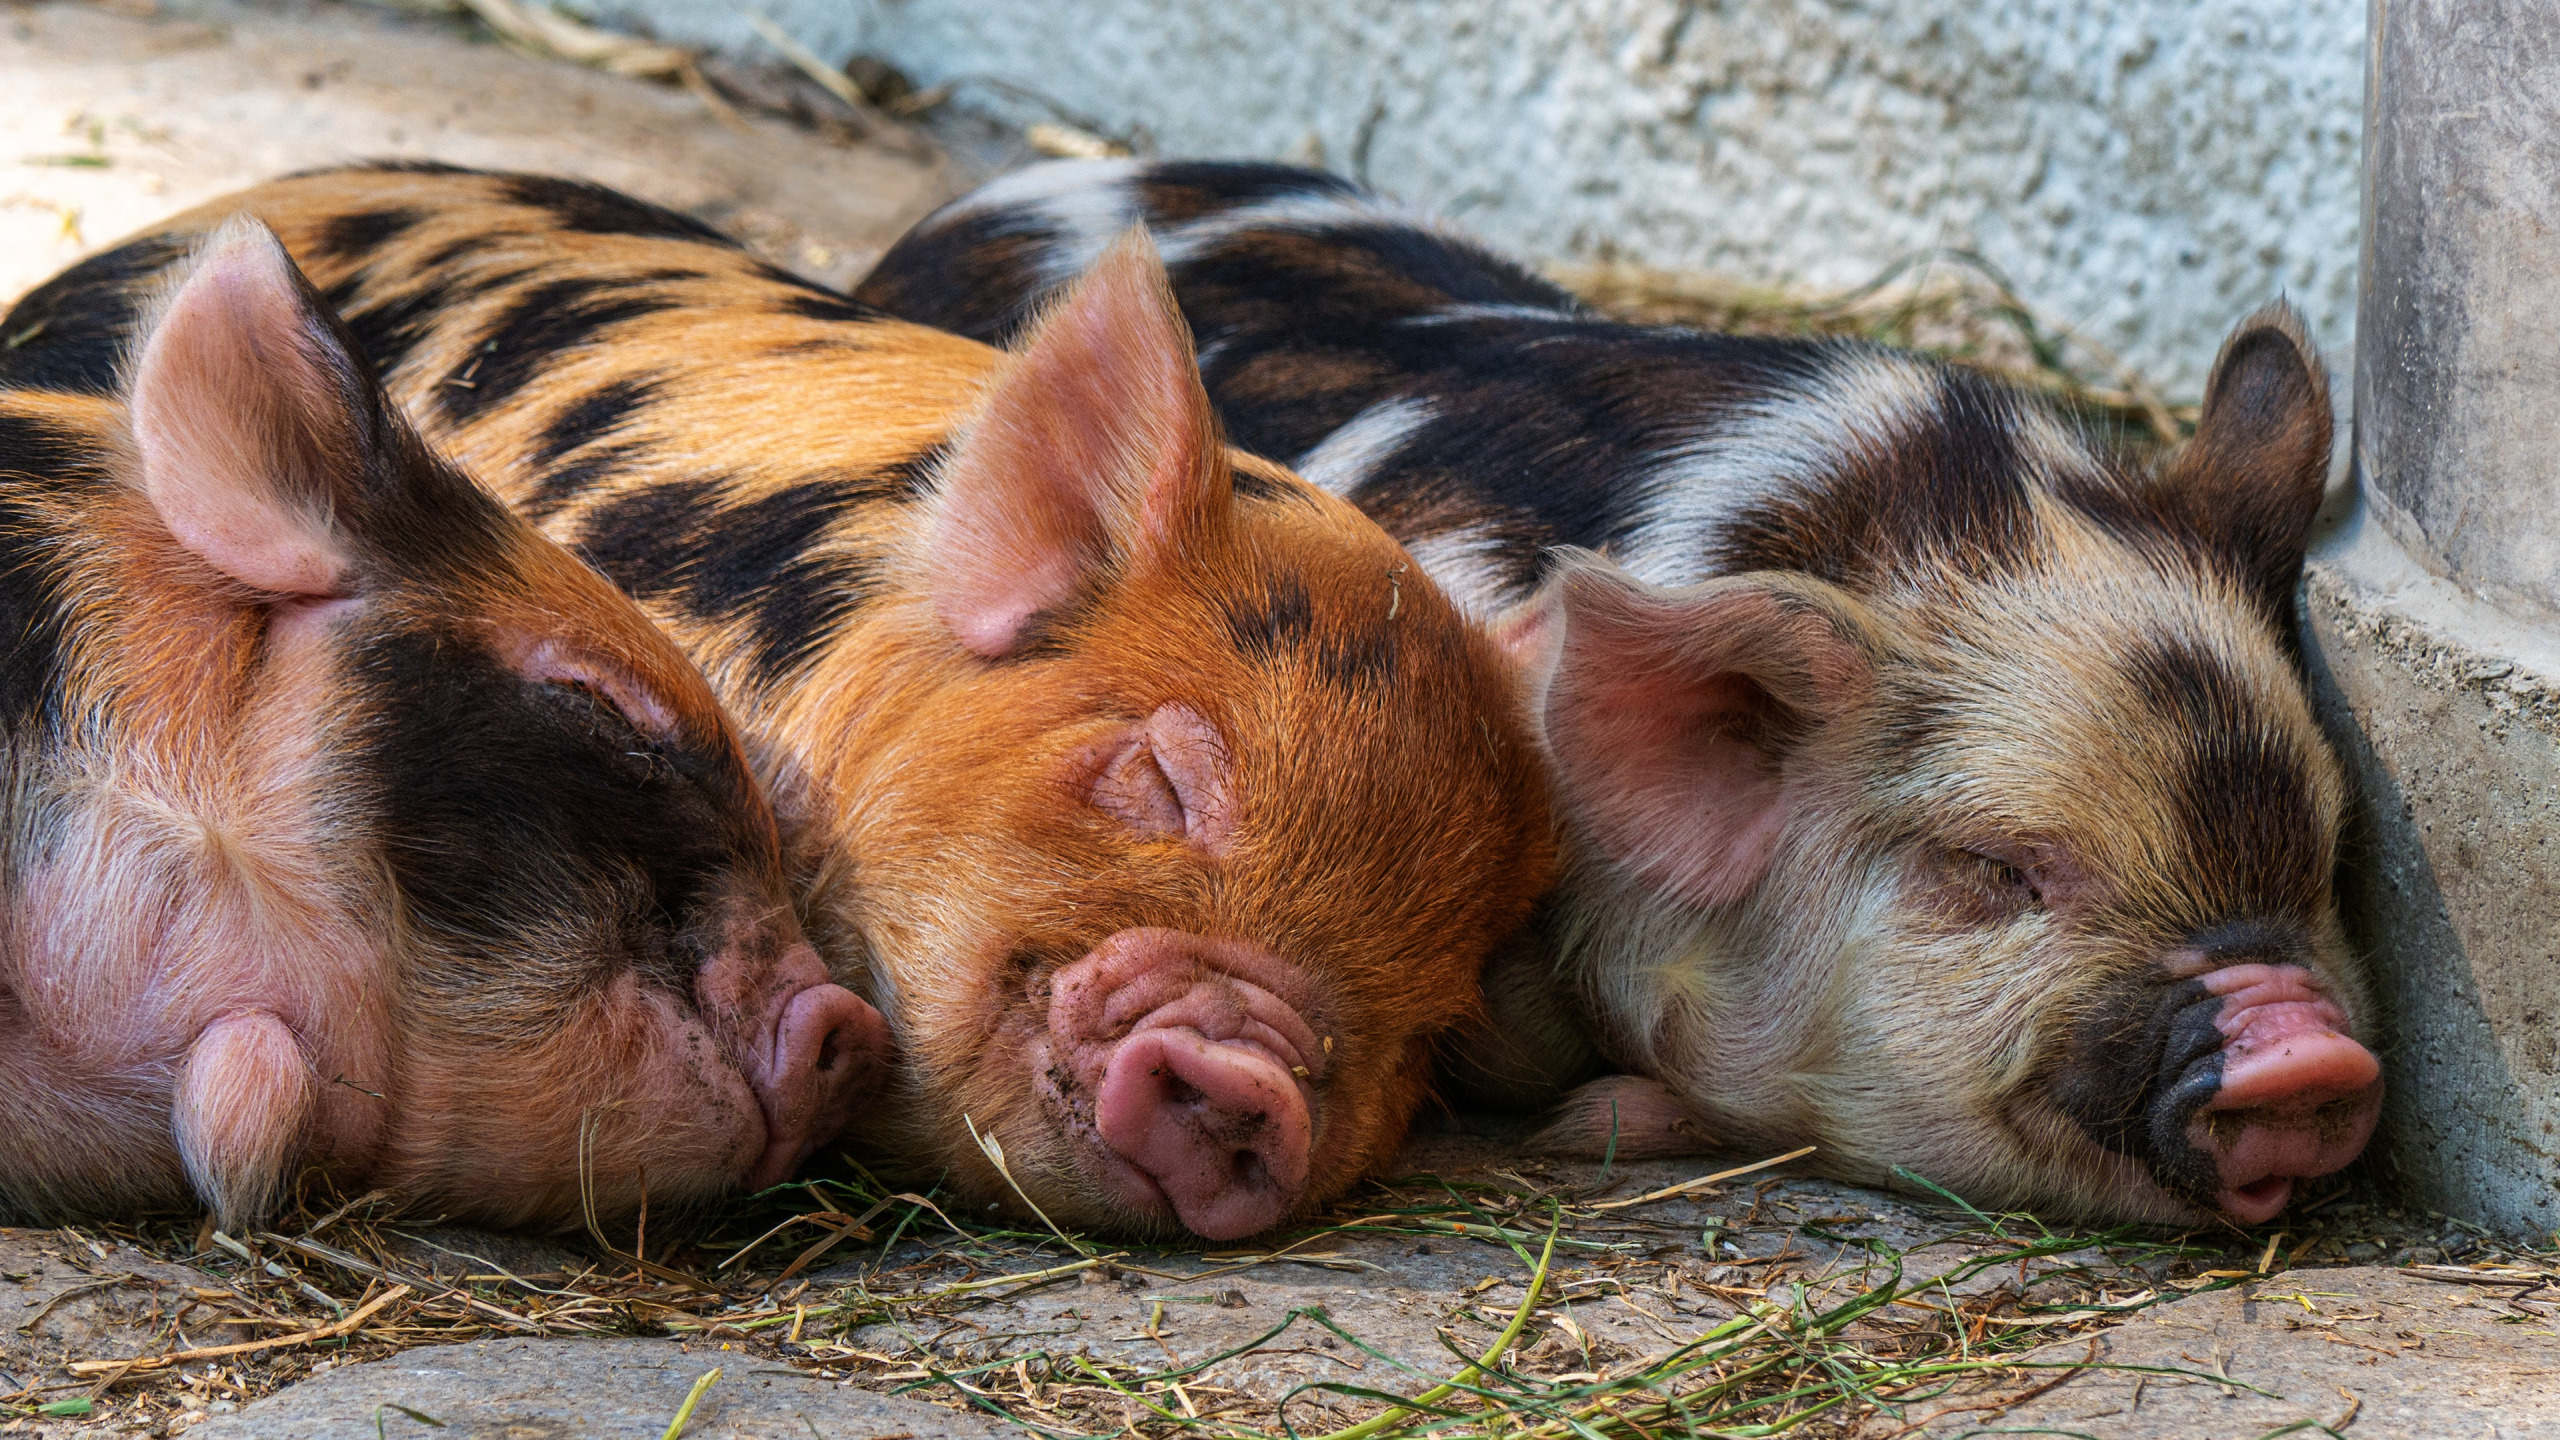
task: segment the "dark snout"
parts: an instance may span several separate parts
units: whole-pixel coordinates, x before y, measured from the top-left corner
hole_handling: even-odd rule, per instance
[[[2361,1153],[2379,1113],[2379,1062],[2351,1033],[2353,1020],[2308,959],[2308,947],[2291,928],[2252,922],[2218,927],[2165,957],[2159,974],[2127,991],[2128,1004],[2084,1030],[2077,1075],[2065,1087],[2065,1104],[2102,1145],[2145,1161],[2164,1188],[2251,1225],[2271,1219],[2289,1204],[2296,1181],[2337,1171]]]

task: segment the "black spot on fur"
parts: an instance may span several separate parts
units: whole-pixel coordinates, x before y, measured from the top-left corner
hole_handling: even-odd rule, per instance
[[[705,620],[749,622],[749,662],[760,681],[777,685],[829,642],[839,626],[869,599],[877,582],[873,559],[826,546],[834,525],[870,505],[902,498],[908,480],[890,471],[861,476],[820,474],[749,499],[732,499],[723,481],[704,479],[663,482],[619,494],[598,505],[581,525],[581,548],[602,571],[636,598],[672,603]]]
[[[589,343],[614,325],[677,307],[678,301],[632,290],[620,279],[580,278],[543,283],[525,292],[503,312],[471,356],[438,389],[438,403],[448,421],[460,426],[510,399],[547,364],[565,352]]]
[[[840,296],[813,293],[796,295],[782,301],[778,308],[783,313],[813,320],[847,323],[873,322],[889,318],[876,307]]]
[[[706,479],[664,480],[622,493],[593,510],[584,521],[578,549],[627,594],[650,601],[678,598],[719,517],[718,483]]]
[[[475,227],[473,231],[448,241],[419,258],[416,266],[417,272],[430,274],[442,271],[456,262],[490,245],[492,230]]]
[[[854,291],[854,299],[878,310],[1001,347],[1009,346],[1049,293],[1040,287],[1038,261],[1057,234],[1012,215],[968,215],[940,225],[930,218],[900,239]]]
[[[443,162],[421,159],[376,159],[351,165],[322,167],[290,173],[284,179],[297,179],[344,173],[401,173],[435,175],[448,175],[485,173]]]
[[[1374,623],[1356,628],[1318,624],[1310,592],[1301,576],[1285,574],[1265,579],[1259,594],[1230,594],[1220,599],[1229,636],[1241,654],[1259,663],[1279,662],[1312,650],[1316,669],[1335,684],[1354,690],[1383,688],[1394,676],[1400,646],[1398,630],[1385,619],[1387,586],[1381,576],[1379,608]]]
[[[313,242],[314,253],[324,258],[351,260],[367,255],[413,228],[427,217],[425,212],[412,208],[381,209],[335,215],[321,226]]]
[[[643,407],[653,402],[663,388],[664,377],[643,375],[614,380],[596,389],[564,410],[545,426],[532,455],[533,464],[546,470],[569,453],[610,434]]]
[[[1950,367],[1932,366],[1938,393],[1920,413],[1897,416],[1889,432],[1876,436],[1872,422],[1783,493],[1745,508],[1727,530],[1716,560],[1721,570],[1795,569],[1853,588],[1925,566],[1980,578],[2016,569],[2034,545],[2035,525],[2015,434],[2018,399],[1994,382]],[[1840,362],[1869,352],[1844,347],[1831,353]]]
[[[941,466],[949,452],[948,445],[936,443],[900,460],[884,466],[872,474],[869,485],[878,499],[904,503],[923,498],[935,492]]]
[[[652,452],[650,445],[635,442],[592,447],[535,475],[521,509],[536,522],[545,521],[589,491],[644,461]]]
[[[1150,225],[1177,225],[1243,206],[1287,198],[1309,196],[1355,198],[1366,193],[1346,178],[1315,169],[1265,163],[1174,161],[1146,165],[1129,183]]]
[[[360,271],[320,292],[322,300],[340,316],[347,330],[378,375],[388,375],[400,367],[418,345],[434,333],[455,301],[453,276],[434,279],[403,294],[377,299],[367,298],[366,277]]]
[[[726,248],[736,248],[736,242],[705,222],[592,183],[550,176],[511,175],[500,179],[499,194],[505,201],[546,210],[561,229],[582,233],[706,241]]]
[[[116,393],[119,367],[134,337],[137,324],[162,272],[190,252],[187,237],[167,236],[137,240],[79,262],[22,297],[0,322],[0,385],[100,395]]]
[[[529,277],[542,273],[545,267],[537,265],[465,269],[440,277],[449,287],[453,304],[459,305],[469,301],[494,296],[514,288]]]
[[[1306,498],[1296,488],[1268,475],[1247,467],[1239,466],[1232,469],[1232,488],[1238,496],[1255,501],[1272,503],[1291,502],[1303,502]]]
[[[872,597],[877,581],[876,564],[867,557],[815,553],[830,527],[852,511],[855,496],[869,488],[834,479],[812,479],[760,497],[731,511],[723,520],[722,544],[697,574],[689,602],[700,612],[747,616],[752,634],[750,664],[764,683],[779,684],[828,644],[840,625]]]
[[[1274,661],[1306,644],[1314,630],[1313,600],[1301,577],[1286,574],[1266,579],[1258,596],[1235,591],[1220,597],[1230,638],[1244,657],[1260,662]]]
[[[461,634],[402,631],[368,641],[352,667],[374,722],[365,727],[360,772],[386,813],[387,855],[418,930],[444,943],[444,962],[424,983],[473,992],[484,1005],[493,983],[522,994],[532,978],[515,969],[495,974],[484,968],[523,960],[527,936],[555,934],[563,918],[588,920],[594,928],[575,937],[589,964],[630,969],[688,995],[708,945],[717,941],[717,882],[734,854],[759,852],[734,818],[747,812],[744,777],[709,748],[646,738],[608,704],[585,690],[520,677]],[[611,977],[600,972],[553,978],[563,999]]]
[[[0,527],[0,727],[14,733],[42,721],[50,712],[61,683],[60,663],[69,623],[68,603],[57,577],[51,539],[27,491],[102,491],[108,483],[93,442],[25,416],[0,415]]]
[[[0,475],[55,483],[75,474],[94,477],[100,466],[94,443],[84,436],[48,424],[36,418],[0,411]]]
[[[2127,657],[2127,672],[2158,713],[2162,725],[2185,740],[2188,759],[2179,770],[2159,777],[2174,798],[2176,826],[2189,852],[2178,872],[2191,880],[2181,901],[2191,913],[2157,918],[2188,931],[2234,921],[2272,919],[2306,922],[2324,907],[2334,857],[2310,765],[2298,738],[2263,707],[2251,690],[2219,657],[2184,638],[2162,638]]]
[[[1328,631],[1318,645],[1318,667],[1333,683],[1350,690],[1385,690],[1394,677],[1399,651],[1399,629],[1383,620],[1385,606],[1381,605],[1378,622],[1358,629]]]

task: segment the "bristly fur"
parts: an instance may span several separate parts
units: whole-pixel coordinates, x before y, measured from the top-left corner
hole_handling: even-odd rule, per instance
[[[1252,940],[1320,978],[1333,1020],[1306,1204],[1320,1203],[1393,1154],[1428,1082],[1429,1044],[1476,1005],[1475,971],[1548,883],[1553,850],[1535,753],[1499,659],[1374,524],[1269,463],[1213,451],[1214,509],[1181,518],[1181,564],[1134,562],[1128,536],[1100,536],[1101,576],[988,642],[962,647],[940,623],[933,562],[966,421],[1006,370],[997,350],[899,321],[776,271],[675,215],[519,177],[375,168],[287,179],[178,218],[164,233],[184,236],[242,209],[271,224],[379,360],[388,389],[436,445],[638,597],[710,676],[774,790],[811,933],[843,979],[879,1003],[904,1048],[894,1088],[857,1117],[859,1138],[879,1162],[980,1203],[1017,1203],[961,1122],[1001,1136],[1014,1173],[1060,1224],[1147,1228],[1083,1185],[1021,1076],[987,1057],[1015,1053],[1053,972],[1113,932],[1140,925]],[[1187,847],[1134,843],[1059,778],[1098,733],[1173,703],[1211,719],[1233,752],[1239,842],[1215,865]],[[29,297],[105,332],[124,286],[102,271],[102,284]],[[49,373],[79,375],[81,356],[46,355]]]
[[[1507,625],[1578,548],[1679,593],[1661,612],[1707,628],[1691,635],[1627,633],[1607,668],[1567,664],[1545,711],[1578,852],[1541,946],[1511,952],[1488,978],[1500,1023],[1470,1044],[1480,1091],[1535,1101],[1609,1063],[1667,1080],[1691,1110],[1690,1141],[1825,1148],[1817,1165],[1872,1182],[1904,1164],[1988,1201],[2160,1219],[2204,1201],[2194,1156],[2143,1151],[2108,1114],[2167,1104],[2157,1044],[2115,1043],[2176,997],[2162,955],[2208,952],[2229,923],[2263,924],[2367,1032],[2366,980],[2341,941],[2330,890],[2343,783],[2304,698],[2290,617],[2330,433],[2325,371],[2291,311],[2277,305],[2242,323],[2218,365],[2198,439],[2159,468],[2142,468],[2095,444],[2039,401],[1971,371],[1865,343],[1747,338],[1608,321],[1517,263],[1337,177],[1277,165],[1091,161],[1035,166],[948,205],[900,241],[856,294],[887,311],[1001,344],[1114,233],[1143,223],[1166,256],[1210,392],[1235,443],[1280,459],[1377,518],[1474,617]],[[1837,593],[1839,686],[1773,700],[1804,655],[1730,633],[1738,615],[1772,615],[1765,572],[1806,576]],[[1660,837],[1714,813],[1748,831],[1749,853],[1708,861]],[[1670,746],[1726,778],[1723,799],[1680,788],[1652,762]],[[1627,727],[1674,700],[1714,719],[1688,736]],[[1672,695],[1680,666],[1709,666],[1741,691]],[[1582,756],[1559,714],[1608,743]]]
[[[628,599],[425,450],[269,235],[238,221],[210,236],[159,237],[90,262],[27,301],[61,322],[13,353],[0,407],[0,822],[0,1218],[51,1218],[200,1201],[233,1228],[262,1223],[306,1169],[488,1223],[564,1226],[580,1213],[578,1130],[591,1119],[590,1194],[608,1212],[634,1204],[643,1169],[662,1205],[735,1188],[762,1132],[731,1035],[699,1023],[694,1054],[644,1054],[671,1015],[696,1013],[695,966],[742,943],[779,953],[796,942],[772,814],[706,684]],[[241,505],[257,524],[204,525],[205,505]],[[277,568],[275,541],[304,532],[306,564]],[[646,734],[606,688],[649,717]]]

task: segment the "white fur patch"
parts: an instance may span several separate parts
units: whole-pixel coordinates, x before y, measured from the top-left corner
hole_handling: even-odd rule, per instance
[[[1473,303],[1447,306],[1427,314],[1409,317],[1399,323],[1410,326],[1424,326],[1494,320],[1550,321],[1581,318],[1565,308],[1514,303]]]
[[[1453,604],[1470,620],[1486,623],[1527,597],[1509,580],[1515,567],[1504,562],[1517,548],[1517,540],[1486,527],[1469,525],[1411,541],[1405,547],[1420,568],[1442,589]]]
[[[1939,403],[1940,383],[1933,369],[1909,358],[1860,349],[1839,355],[1827,369],[1798,388],[1738,408],[1705,424],[1693,439],[1657,455],[1628,481],[1644,491],[1639,519],[1613,558],[1647,582],[1688,586],[1710,578],[1708,559],[1736,515],[1770,496],[1805,490],[1861,448],[1892,446],[1900,436],[1929,421]]]
[[[1425,397],[1404,397],[1385,400],[1372,405],[1299,457],[1292,466],[1304,479],[1331,494],[1347,497],[1416,432],[1433,418],[1437,408]]]
[[[1316,233],[1339,228],[1395,226],[1427,230],[1432,228],[1423,217],[1376,196],[1321,193],[1288,195],[1210,215],[1182,226],[1162,228],[1156,236],[1166,265],[1177,266],[1240,235],[1266,231]]]
[[[1050,161],[1008,174],[974,190],[939,213],[935,228],[940,229],[958,220],[996,210],[1025,209],[1036,210],[1061,197],[1101,190],[1124,191],[1127,183],[1143,170],[1146,162],[1129,158]]]
[[[1144,168],[1144,162],[1126,158],[1051,162],[1005,176],[969,194],[937,217],[936,228],[992,213],[1014,215],[1022,229],[1051,229],[1055,237],[1039,257],[1037,281],[1044,288],[1060,285],[1084,273],[1119,236],[1143,219],[1131,184]]]

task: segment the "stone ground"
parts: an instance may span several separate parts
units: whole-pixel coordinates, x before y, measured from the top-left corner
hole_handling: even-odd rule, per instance
[[[1074,1250],[1047,1237],[975,1230],[924,1206],[885,1198],[847,1247],[810,1256],[810,1238],[848,1227],[850,1180],[798,1187],[784,1208],[697,1224],[630,1252],[574,1242],[329,1217],[244,1243],[190,1224],[0,1232],[0,1394],[20,1415],[0,1435],[268,1437],[660,1437],[703,1375],[717,1368],[684,1433],[709,1440],[1045,1435],[1325,1433],[1430,1386],[1489,1349],[1539,1286],[1493,1387],[1522,1396],[1582,1399],[1631,1376],[1713,1401],[1713,1383],[1755,1364],[1778,1368],[1721,1399],[1764,1399],[1824,1364],[1852,1363],[1872,1404],[1810,1417],[1797,1433],[1830,1437],[2076,1435],[2108,1440],[2241,1440],[2300,1433],[2420,1439],[2560,1435],[2560,1260],[2376,1205],[2353,1183],[2312,1199],[2310,1212],[2259,1233],[2085,1235],[1769,1169],[1698,1187],[1707,1160],[1600,1167],[1526,1160],[1499,1134],[1420,1137],[1402,1160],[1414,1173],[1370,1188],[1286,1243],[1219,1251]],[[1703,1336],[1738,1346],[1717,1370],[1678,1367]],[[1892,1302],[1845,1326],[1825,1317],[1879,1291]],[[1540,1279],[1532,1262],[1558,1214],[1560,1246]],[[723,1266],[781,1215],[784,1235]],[[1685,1433],[1658,1415],[1639,1434]]]
[[[0,0],[0,303],[136,228],[248,184],[292,171],[371,158],[398,157],[582,175],[703,217],[810,277],[840,284],[860,275],[910,222],[975,181],[978,169],[906,129],[877,129],[870,143],[855,142],[850,123],[818,108],[836,103],[806,82],[732,66],[741,101],[724,120],[688,91],[520,54],[475,34],[462,19],[350,5],[205,3],[15,4]],[[757,98],[825,121],[807,125],[753,103]]]
[[[2266,1233],[2078,1239],[1831,1182],[1759,1175],[1644,1201],[1709,1164],[1590,1167],[1525,1162],[1505,1138],[1451,1134],[1417,1141],[1405,1165],[1430,1176],[1372,1190],[1297,1242],[1254,1253],[1089,1253],[941,1224],[926,1207],[881,1197],[876,1235],[812,1185],[817,1211],[775,1212],[803,1229],[733,1273],[717,1267],[739,1237],[679,1237],[647,1267],[586,1240],[576,1244],[337,1218],[286,1239],[237,1240],[181,1220],[133,1229],[0,1232],[0,1435],[658,1437],[711,1368],[685,1434],[898,1440],[1022,1433],[999,1409],[1060,1435],[1209,1430],[1325,1429],[1378,1408],[1356,1391],[1412,1395],[1485,1350],[1522,1305],[1549,1216],[1570,1222],[1503,1372],[1519,1395],[1588,1395],[1611,1379],[1656,1374],[1710,1332],[1799,1366],[1832,1342],[1873,1363],[1952,1366],[1934,1385],[1893,1370],[1884,1408],[1848,1407],[1808,1420],[1808,1434],[2415,1437],[2560,1435],[2560,1274],[2550,1253],[2517,1251],[2439,1218],[2394,1214],[2347,1185]],[[702,216],[815,279],[847,282],[917,215],[1022,153],[1018,141],[945,117],[916,129],[857,118],[783,72],[709,66],[733,101],[723,116],[687,91],[514,53],[460,19],[348,5],[0,4],[0,303],[135,227],[270,175],[357,158],[404,156],[585,175]],[[1893,1303],[1825,1330],[1822,1314],[1892,1280]],[[853,1246],[766,1271],[829,1230],[851,1230]]]

